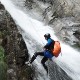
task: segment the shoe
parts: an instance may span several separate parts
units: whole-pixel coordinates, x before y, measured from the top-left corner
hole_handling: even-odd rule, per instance
[[[29,66],[31,66],[31,63],[29,61],[24,63],[27,64]]]

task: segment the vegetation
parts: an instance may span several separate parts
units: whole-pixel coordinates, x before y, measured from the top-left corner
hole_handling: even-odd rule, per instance
[[[5,62],[4,50],[2,46],[0,46],[0,80],[7,80],[7,66]]]

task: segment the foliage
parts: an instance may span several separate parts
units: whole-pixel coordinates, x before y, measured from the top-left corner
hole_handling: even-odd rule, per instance
[[[5,51],[3,47],[1,45],[0,47],[0,61],[1,61],[5,62],[6,60]]]
[[[2,32],[0,30],[0,38],[2,38]]]
[[[7,80],[7,65],[4,61],[5,57],[4,54],[4,50],[2,46],[0,46],[0,80]]]
[[[5,62],[1,61],[0,62],[0,80],[7,80],[7,66]]]
[[[4,50],[2,46],[0,46],[0,61],[4,61]]]

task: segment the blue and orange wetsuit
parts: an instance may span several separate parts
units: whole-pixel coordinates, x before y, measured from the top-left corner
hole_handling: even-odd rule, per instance
[[[36,52],[31,59],[30,62],[31,63],[35,60],[38,55],[43,56],[44,56],[42,60],[41,61],[41,62],[43,66],[46,70],[48,73],[48,69],[46,65],[45,66],[45,62],[49,59],[47,58],[52,58],[53,56],[52,52],[51,54],[51,49],[54,48],[54,39],[53,41],[50,37],[47,41],[47,44],[43,47],[46,49],[42,52]]]
[[[54,47],[54,39],[53,41],[50,37],[47,41],[48,43],[44,46],[45,50],[44,53],[44,57],[51,58],[53,57],[53,54],[51,53],[51,49],[55,48]]]

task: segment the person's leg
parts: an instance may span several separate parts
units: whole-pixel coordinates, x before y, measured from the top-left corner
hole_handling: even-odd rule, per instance
[[[48,74],[48,69],[46,65],[45,66],[45,62],[49,59],[47,57],[43,57],[43,60],[42,58],[41,62],[44,68],[47,72]]]
[[[34,53],[34,54],[29,62],[31,63],[35,60],[38,55],[43,56],[44,56],[44,52],[38,52]]]

